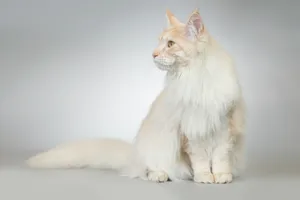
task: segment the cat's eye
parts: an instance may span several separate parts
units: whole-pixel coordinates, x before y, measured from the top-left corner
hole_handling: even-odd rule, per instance
[[[175,42],[170,40],[169,42],[168,40],[168,46],[169,48],[175,44]]]

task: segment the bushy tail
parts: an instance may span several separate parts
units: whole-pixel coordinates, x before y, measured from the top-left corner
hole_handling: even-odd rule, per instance
[[[129,157],[131,156],[132,148],[131,144],[121,140],[113,139],[90,139],[88,140],[78,141],[60,145],[56,147],[45,152],[40,153],[30,158],[26,161],[27,165],[33,168],[58,168],[62,169],[71,168],[92,168],[109,169],[120,170],[128,165],[130,161]]]

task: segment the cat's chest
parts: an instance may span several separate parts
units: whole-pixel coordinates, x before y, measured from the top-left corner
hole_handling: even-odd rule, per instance
[[[228,107],[232,101],[235,97],[236,93],[236,86],[234,86],[234,82],[227,77],[218,76],[218,74],[213,77],[209,76],[209,74],[203,74],[203,76],[193,77],[177,85],[177,92],[176,97],[182,104],[183,110],[181,118],[181,127],[182,131],[188,135],[204,135],[210,132],[215,131],[222,128],[222,124],[226,121],[226,115]]]
[[[206,110],[207,112],[211,111],[212,112],[220,106],[224,105],[230,99],[233,94],[231,94],[233,90],[233,85],[232,81],[225,77],[220,76],[212,77],[206,74],[201,75],[203,76],[195,77],[191,76],[188,80],[185,80],[178,84],[177,88],[177,92],[178,98],[182,100],[183,104],[188,107],[190,106],[197,107],[200,109]]]
[[[225,111],[227,101],[224,97],[223,91],[218,89],[219,88],[213,86],[213,82],[212,84],[206,87],[196,89],[191,91],[183,97],[183,110],[181,118],[181,127],[182,131],[188,135],[205,135],[213,131],[220,129],[222,124],[225,119],[226,113],[226,109]]]

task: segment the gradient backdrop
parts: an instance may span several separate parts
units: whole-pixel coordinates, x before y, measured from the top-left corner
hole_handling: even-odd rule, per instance
[[[179,19],[186,21],[191,12],[198,7],[205,23],[211,33],[235,58],[248,107],[247,147],[250,164],[284,164],[284,160],[291,163],[300,158],[299,132],[300,72],[299,60],[300,50],[299,1],[226,0],[205,1],[201,0],[152,0],[148,1],[126,0],[102,0],[69,1],[65,0],[39,1],[2,1],[0,5],[0,149],[1,153],[31,152],[49,148],[59,143],[82,138],[104,136],[122,138],[129,141],[133,139],[143,118],[152,102],[162,87],[164,74],[153,65],[151,54],[157,43],[157,37],[165,26],[165,11],[168,7]]]

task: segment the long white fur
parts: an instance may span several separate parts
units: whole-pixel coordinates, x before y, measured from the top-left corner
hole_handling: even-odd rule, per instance
[[[58,147],[30,158],[27,162],[29,166],[41,168],[66,168],[79,167],[108,168],[119,170],[125,175],[133,178],[138,177],[155,181],[177,180],[192,179],[201,182],[214,182],[212,174],[205,174],[208,169],[208,160],[216,161],[215,178],[219,183],[230,182],[230,176],[223,176],[224,172],[229,174],[239,168],[243,157],[243,126],[244,104],[240,87],[231,57],[213,40],[214,46],[203,49],[203,54],[190,61],[188,69],[169,70],[166,76],[166,85],[160,94],[153,103],[146,117],[143,121],[133,144],[118,140],[110,139],[87,140],[70,143]],[[233,109],[232,118],[241,121],[235,131],[236,135],[230,135],[229,118],[227,114]],[[189,141],[189,146],[185,153],[182,146],[182,135],[187,137]],[[164,70],[168,70],[170,66],[164,67],[166,59],[158,58],[162,63],[157,66]],[[230,162],[228,166],[228,161],[222,162],[226,157]]]
[[[202,136],[212,130],[220,129],[222,123],[219,118],[220,113],[224,113],[227,107],[227,103],[239,96],[239,89],[238,84],[235,79],[235,75],[231,69],[231,61],[216,63],[219,58],[213,57],[205,61],[207,68],[211,70],[220,70],[217,77],[210,79],[204,74],[209,72],[202,71],[196,66],[194,71],[190,71],[186,74],[182,73],[180,79],[169,77],[173,75],[168,74],[166,87],[154,103],[146,121],[141,127],[134,146],[123,141],[110,139],[105,139],[89,140],[74,142],[59,146],[51,150],[30,158],[27,162],[29,166],[41,168],[69,168],[78,167],[109,168],[122,170],[137,169],[128,171],[130,177],[144,177],[149,169],[153,170],[165,171],[171,179],[191,179],[191,173],[190,166],[184,163],[184,159],[180,157],[180,136],[178,132],[179,120],[182,128],[193,137],[196,136]],[[213,83],[219,81],[223,82],[223,86],[216,93],[215,88],[201,88],[196,90],[192,87],[198,87],[199,81],[203,81],[205,85],[213,85]],[[196,79],[199,75],[202,79]],[[139,159],[138,162],[131,159]],[[130,154],[133,152],[134,157]]]
[[[83,168],[87,167],[92,168],[113,169],[117,170],[128,166],[129,155],[130,156],[133,149],[131,144],[121,140],[115,139],[108,139],[105,138],[101,139],[89,139],[71,142],[64,144],[58,146],[45,152],[39,154],[28,159],[26,162],[29,166],[36,168]]]

